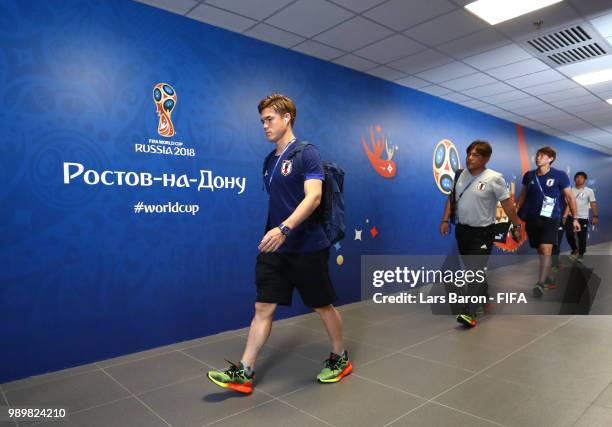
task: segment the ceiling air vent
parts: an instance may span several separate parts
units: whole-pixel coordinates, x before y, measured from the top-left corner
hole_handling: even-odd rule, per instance
[[[593,31],[583,25],[577,25],[554,32],[527,40],[526,45],[541,59],[553,67],[582,61],[608,54],[610,49],[606,42]]]

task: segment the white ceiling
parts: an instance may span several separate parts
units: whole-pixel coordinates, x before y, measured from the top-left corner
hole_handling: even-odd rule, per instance
[[[476,17],[462,7],[472,0],[135,0],[137,1],[376,76],[573,142],[612,155],[612,106],[604,101],[612,96],[612,82],[582,87],[569,78],[603,65],[612,66],[612,54],[578,63],[552,68],[523,47],[527,39],[572,25],[591,26],[606,43],[605,49],[612,53],[612,0],[568,0],[535,12],[492,26]],[[539,29],[533,23],[540,20],[544,21]]]

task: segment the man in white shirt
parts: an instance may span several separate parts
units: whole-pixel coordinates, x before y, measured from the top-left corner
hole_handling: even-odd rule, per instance
[[[583,256],[586,251],[586,245],[589,222],[589,210],[593,211],[592,224],[598,225],[598,212],[595,195],[593,190],[585,185],[588,177],[585,172],[580,171],[574,175],[575,186],[571,189],[576,199],[577,207],[577,218],[580,225],[580,231],[574,233],[567,225],[572,223],[572,219],[568,208],[566,208],[563,217],[566,228],[567,241],[573,251],[570,256],[573,260],[581,263]],[[576,244],[576,235],[578,240]]]

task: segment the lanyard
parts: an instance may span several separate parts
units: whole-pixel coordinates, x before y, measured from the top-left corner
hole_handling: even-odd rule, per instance
[[[546,195],[542,188],[542,187],[537,175],[537,171],[534,171],[534,178],[542,194],[542,195],[546,197]]]
[[[478,175],[472,178],[459,195],[460,196],[456,197],[456,203],[458,203],[460,199],[465,192],[471,185],[475,180],[481,176],[484,171]]]
[[[280,160],[285,152],[289,147],[291,145],[296,141],[296,138],[295,138],[290,141],[281,153],[278,158],[272,169],[270,176],[269,184],[269,188],[270,188],[274,173],[277,167]]]

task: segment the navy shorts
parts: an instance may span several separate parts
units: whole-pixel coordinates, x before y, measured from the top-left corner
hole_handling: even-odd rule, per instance
[[[256,273],[257,302],[273,303],[290,306],[292,301],[293,288],[297,289],[305,305],[312,308],[318,308],[334,303],[336,296],[329,275],[328,261],[329,257],[329,248],[307,253],[285,253],[281,252],[261,253],[257,256]]]
[[[536,248],[543,244],[549,244],[554,245],[558,244],[558,230],[560,222],[559,218],[548,218],[539,216],[541,217],[530,219],[532,218],[527,219],[526,226],[526,231],[528,236],[530,247]]]

